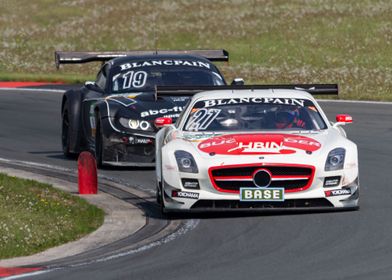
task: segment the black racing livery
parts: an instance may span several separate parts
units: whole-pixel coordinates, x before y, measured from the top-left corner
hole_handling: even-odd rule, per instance
[[[80,89],[66,91],[63,96],[61,108],[62,120],[62,147],[64,155],[69,157],[86,150],[95,153],[98,166],[106,165],[123,166],[153,166],[155,158],[154,138],[158,129],[154,125],[154,120],[159,117],[169,117],[175,120],[179,115],[189,99],[190,95],[156,95],[156,86],[213,86],[226,85],[224,78],[215,65],[210,61],[228,61],[228,53],[224,50],[197,50],[195,51],[139,51],[117,52],[55,52],[55,59],[57,68],[61,64],[82,63],[101,60],[103,64],[94,82],[87,82]]]

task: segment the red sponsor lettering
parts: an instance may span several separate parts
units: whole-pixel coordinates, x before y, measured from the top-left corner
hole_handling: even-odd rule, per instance
[[[204,152],[209,153],[213,152],[217,154],[225,154],[230,155],[247,154],[251,155],[266,154],[291,154],[296,153],[297,150],[302,150],[314,152],[320,148],[321,144],[315,140],[304,136],[291,135],[287,134],[236,134],[234,135],[226,135],[203,140],[198,146],[199,149]]]

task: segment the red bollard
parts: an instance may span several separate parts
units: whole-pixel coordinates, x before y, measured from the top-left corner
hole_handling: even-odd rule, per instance
[[[95,158],[92,153],[84,151],[80,154],[78,158],[78,178],[79,194],[97,194],[98,189],[97,178],[97,171],[96,162]]]

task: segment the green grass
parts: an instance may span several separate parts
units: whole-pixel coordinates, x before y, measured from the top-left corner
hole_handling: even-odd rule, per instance
[[[94,76],[100,64],[78,65],[65,65],[58,72],[54,66],[53,51],[58,50],[126,50],[161,49],[226,48],[230,53],[231,63],[219,65],[228,81],[235,77],[242,77],[249,83],[340,83],[341,98],[349,99],[392,100],[392,0],[233,0],[225,1],[155,0],[137,1],[119,0],[114,2],[102,0],[37,0],[32,3],[26,0],[1,0],[0,23],[4,34],[0,43],[0,80],[9,77],[9,73],[18,73],[27,79],[47,77],[53,81],[63,75],[70,81],[80,81],[82,76]]]
[[[104,213],[101,209],[89,204],[84,200],[56,189],[49,185],[30,180],[19,179],[0,173],[0,259],[29,255],[42,251],[48,248],[62,244],[79,238],[95,230],[103,223]]]
[[[57,74],[48,73],[48,74],[42,73],[44,74],[34,74],[16,73],[0,72],[0,81],[22,81],[53,82],[76,83],[83,83],[89,80],[95,80],[95,75],[81,74],[83,75],[76,75],[71,73]]]

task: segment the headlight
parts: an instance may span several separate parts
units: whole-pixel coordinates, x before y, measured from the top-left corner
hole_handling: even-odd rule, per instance
[[[177,162],[178,168],[179,166],[179,171],[183,172],[194,173],[198,173],[198,168],[194,159],[192,155],[189,153],[185,151],[180,150],[175,152],[175,157]]]
[[[150,131],[154,131],[153,127],[152,127],[151,123],[145,120],[138,120],[134,119],[120,118],[119,121],[122,126],[126,128],[129,128],[135,130]]]
[[[331,171],[343,169],[345,157],[345,149],[343,148],[337,148],[329,152],[325,165],[325,171]]]

